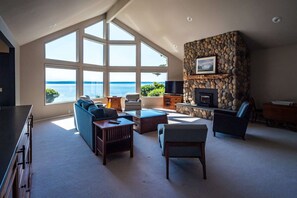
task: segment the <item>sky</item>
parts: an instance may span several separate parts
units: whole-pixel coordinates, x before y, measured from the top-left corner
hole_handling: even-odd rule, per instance
[[[63,60],[73,62],[77,62],[76,42],[77,32],[74,32],[47,43],[45,44],[46,58],[50,59]],[[136,66],[136,44],[130,44],[121,45],[117,44],[110,44],[109,49],[110,53],[109,60],[111,66]],[[99,67],[104,64],[103,50],[105,44],[95,40],[84,38],[83,45],[83,62],[89,64],[99,65]],[[152,66],[167,65],[167,58],[143,42],[141,44],[141,62],[142,66]],[[46,68],[46,77],[47,81],[75,81],[76,77],[75,70],[58,69]],[[134,36],[110,22],[110,40],[135,40]],[[125,72],[125,74],[116,72],[110,72],[110,81],[136,81],[135,72]],[[102,38],[103,36],[103,22],[100,22],[85,28],[85,33]],[[151,73],[146,74],[141,74],[142,81],[147,82],[157,81],[164,82],[167,78],[167,74],[156,75]],[[103,80],[102,72],[94,73],[88,72],[85,78],[88,82],[90,79]],[[99,73],[101,73],[99,77],[94,76]]]

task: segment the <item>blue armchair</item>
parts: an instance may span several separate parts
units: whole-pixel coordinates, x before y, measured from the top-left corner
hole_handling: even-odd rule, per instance
[[[163,157],[165,154],[166,162],[166,178],[169,179],[169,157],[180,157],[199,158],[203,168],[203,178],[206,179],[206,174],[205,151],[205,144],[207,136],[207,132],[208,130],[206,125],[194,124],[158,124],[158,137]]]
[[[244,141],[245,137],[246,131],[251,111],[251,105],[246,101],[244,102],[243,102],[238,112],[232,112],[224,110],[214,110],[213,129],[213,135],[216,136],[216,132],[218,132],[232,135],[241,137]]]

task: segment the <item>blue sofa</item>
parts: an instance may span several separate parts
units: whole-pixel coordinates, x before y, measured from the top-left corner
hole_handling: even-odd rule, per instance
[[[118,117],[117,111],[114,109],[110,108],[98,107],[98,106],[94,104],[92,100],[83,99],[79,99],[74,105],[74,116],[75,126],[78,131],[79,131],[81,136],[87,144],[91,149],[94,153],[95,142],[94,133],[94,127],[93,123],[94,121],[110,119],[114,119]]]

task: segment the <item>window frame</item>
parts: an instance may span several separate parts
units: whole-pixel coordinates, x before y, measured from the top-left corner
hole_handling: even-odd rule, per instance
[[[71,29],[65,33],[65,31],[59,32],[56,33],[47,37],[48,38],[44,44],[44,106],[68,103],[72,103],[73,101],[58,103],[46,103],[45,95],[46,83],[46,73],[45,71],[47,67],[61,69],[76,69],[76,99],[84,93],[83,76],[83,71],[92,71],[103,72],[103,97],[110,95],[110,79],[109,77],[111,72],[134,72],[135,76],[136,92],[141,92],[141,73],[147,72],[150,73],[158,72],[167,74],[167,80],[169,75],[168,71],[171,55],[167,52],[127,26],[123,24],[115,18],[112,23],[134,36],[134,40],[110,40],[109,38],[110,34],[109,23],[106,22],[104,15],[103,15],[95,19],[91,19],[83,24],[68,29]],[[52,59],[45,59],[45,44],[72,33],[76,31],[76,62]],[[110,66],[110,52],[109,50],[111,45],[131,45],[135,46],[135,66]],[[84,53],[84,38],[92,42],[97,42],[103,45],[103,65],[96,65],[87,63],[83,63]],[[153,66],[141,66],[141,43],[143,43],[157,52],[167,57],[167,67]],[[104,38],[99,37],[85,33],[84,29],[94,24],[101,22],[103,20],[103,34]]]

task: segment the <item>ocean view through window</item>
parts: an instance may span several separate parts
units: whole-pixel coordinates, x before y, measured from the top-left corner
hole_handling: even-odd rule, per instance
[[[47,67],[46,70],[46,92],[45,94],[46,104],[55,103],[71,102],[76,100],[76,70],[74,69],[63,69],[51,68]]]
[[[74,101],[73,96],[73,90],[74,90],[76,86],[76,82],[74,81],[47,81],[46,83],[46,87],[50,87],[58,92],[63,94],[56,98],[54,103],[57,103],[65,101]],[[110,95],[113,96],[125,96],[127,92],[128,93],[134,93],[135,91],[135,82],[110,82],[110,85],[113,91],[112,91]],[[92,98],[102,97],[103,96],[99,93],[103,93],[103,82],[89,81],[90,82],[84,83],[84,90],[86,91],[85,94],[90,96]],[[141,86],[154,84],[153,83],[155,82],[143,82],[142,81]],[[96,91],[92,91],[94,85],[96,85]],[[161,82],[160,82],[160,84],[165,84]]]

